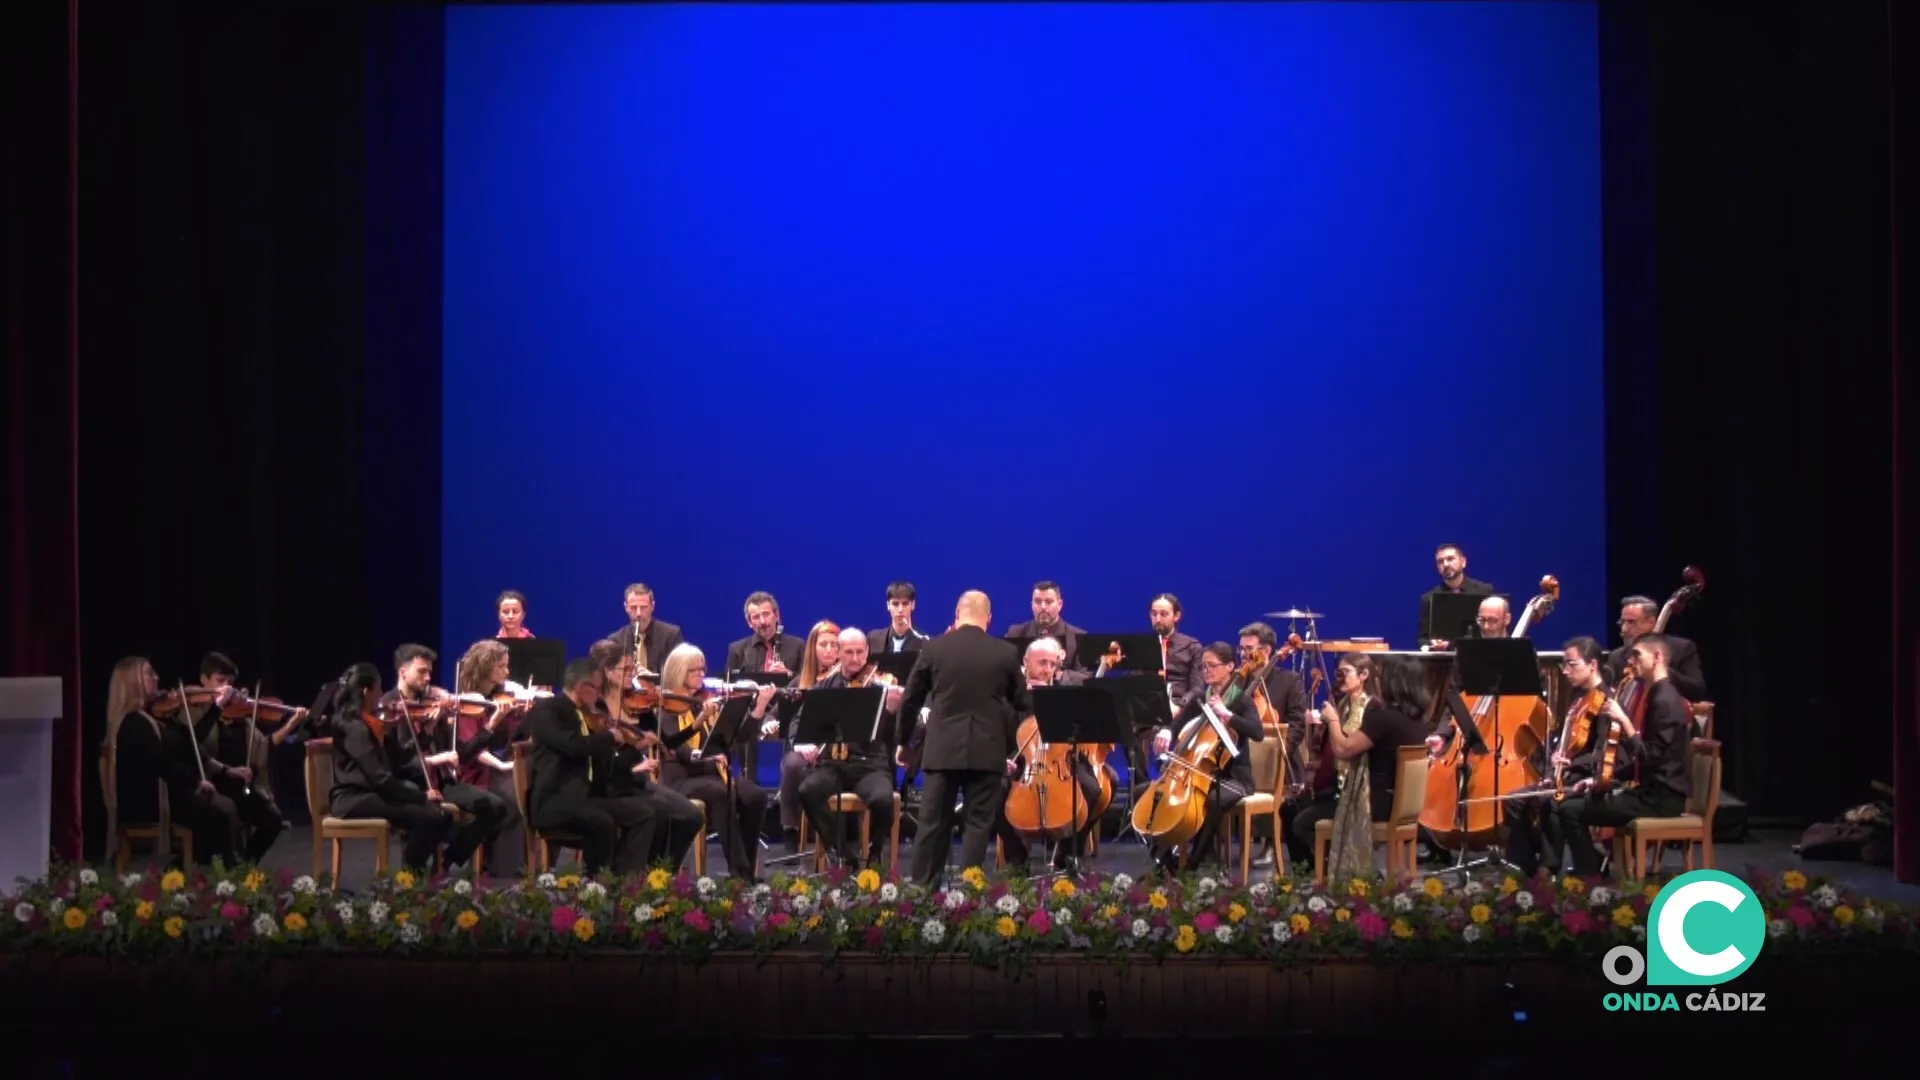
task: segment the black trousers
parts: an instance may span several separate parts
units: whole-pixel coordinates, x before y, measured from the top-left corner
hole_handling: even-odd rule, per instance
[[[649,788],[677,794],[691,818],[682,817],[679,808],[668,809],[669,834],[666,858],[677,868],[694,840],[704,845],[707,836],[700,830],[700,813],[688,800],[700,800],[706,807],[706,825],[719,835],[730,875],[745,878],[753,877],[758,840],[768,806],[767,790],[744,777],[734,777],[731,787],[717,775],[687,776],[670,789],[661,784],[650,784]],[[689,840],[682,843],[679,838],[682,827],[690,827]]]
[[[550,821],[541,827],[574,832],[582,838],[582,857],[586,873],[592,875],[610,866],[615,874],[626,875],[644,870],[654,843],[658,822],[656,802],[643,794],[618,797],[589,797],[579,811],[568,819]]]
[[[277,804],[256,787],[249,793],[246,785],[232,778],[222,777],[213,781],[220,795],[233,803],[237,825],[242,830],[228,846],[229,850],[239,850],[242,861],[258,864],[283,830],[284,820]]]
[[[999,812],[1004,792],[1004,770],[927,770],[924,780],[921,807],[921,825],[914,845],[911,880],[930,889],[937,884],[947,863],[956,813],[955,796],[964,796],[966,809],[962,856],[962,867],[983,866],[995,818]]]
[[[449,838],[446,859],[448,867],[466,864],[480,847],[496,838],[507,820],[510,807],[507,801],[489,790],[473,785],[454,783],[441,787],[443,801],[458,807],[469,815],[469,819],[457,826]]]
[[[866,804],[871,818],[870,843],[881,854],[889,850],[888,840],[894,821],[894,775],[891,767],[878,761],[863,759],[832,761],[824,754],[800,783],[798,792],[800,801],[813,827],[845,863],[873,858],[880,866],[884,857],[872,851],[856,852],[851,836],[857,835],[857,823],[848,815],[836,814],[828,808],[832,798],[844,792],[855,794]]]
[[[1082,757],[1075,757],[1074,776],[1079,788],[1080,807],[1087,812],[1086,824],[1069,839],[1056,841],[1053,847],[1052,860],[1058,866],[1065,858],[1083,855],[1087,835],[1099,824],[1091,812],[1099,797],[1099,780],[1094,766]],[[1009,867],[1022,866],[1028,862],[1030,853],[1027,841],[1009,822],[1005,813],[1005,795],[1012,790],[1013,778],[1002,780],[1002,801],[995,818],[994,834],[1004,846]]]
[[[1228,814],[1234,813],[1253,787],[1251,776],[1222,776],[1213,783],[1206,795],[1206,806],[1201,827],[1181,853],[1181,864],[1191,870],[1213,856],[1214,848],[1220,835],[1220,829]],[[1149,852],[1157,859],[1166,860],[1172,851],[1162,845],[1152,845]]]
[[[1601,862],[1600,850],[1587,838],[1590,827],[1617,827],[1639,817],[1668,817],[1680,815],[1685,810],[1685,797],[1669,790],[1644,786],[1608,792],[1602,795],[1570,798],[1556,805],[1551,812],[1558,828],[1571,849],[1574,873],[1585,875],[1598,874]],[[1538,848],[1528,853],[1535,868],[1539,863]],[[1531,872],[1531,868],[1516,855],[1516,865]]]
[[[519,809],[519,798],[512,771],[488,768],[486,789],[501,800],[505,815],[494,835],[484,843],[487,874],[499,878],[513,878],[521,876],[524,870],[527,825]]]
[[[384,820],[405,833],[403,865],[417,871],[430,871],[435,854],[454,832],[454,818],[442,806],[430,803],[393,803],[372,792],[354,792],[334,797],[330,811],[335,816],[347,819],[368,820]],[[461,857],[471,853],[470,847]]]

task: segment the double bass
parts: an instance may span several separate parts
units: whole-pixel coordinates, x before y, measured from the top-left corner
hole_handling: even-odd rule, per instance
[[[1452,740],[1429,764],[1426,793],[1419,821],[1440,847],[1455,851],[1486,848],[1497,842],[1506,814],[1506,802],[1509,795],[1537,788],[1542,779],[1535,761],[1535,752],[1544,748],[1552,722],[1550,709],[1538,695],[1464,695],[1470,722],[1485,753],[1473,754],[1468,747],[1477,740],[1460,729],[1460,717],[1452,717],[1456,729]],[[1541,578],[1541,592],[1530,601],[1510,637],[1523,638],[1533,621],[1550,613],[1560,597],[1560,584],[1551,574]]]
[[[1696,567],[1689,566],[1682,569],[1683,584],[1662,606],[1656,618],[1652,634],[1663,634],[1671,617],[1683,611],[1687,605],[1704,593],[1706,584],[1703,572]],[[1615,695],[1637,728],[1643,721],[1647,695],[1634,676],[1626,673],[1615,688]]]

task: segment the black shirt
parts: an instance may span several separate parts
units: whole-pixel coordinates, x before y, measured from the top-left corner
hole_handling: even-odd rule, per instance
[[[1641,725],[1634,738],[1622,740],[1621,747],[1638,764],[1642,786],[1670,791],[1684,798],[1692,792],[1692,745],[1693,723],[1685,702],[1670,679],[1663,679],[1650,687]]]
[[[1423,720],[1377,700],[1370,700],[1362,716],[1360,732],[1368,737],[1372,745],[1368,753],[1369,782],[1371,797],[1376,802],[1394,791],[1398,772],[1397,749],[1402,746],[1423,745],[1430,731]]]

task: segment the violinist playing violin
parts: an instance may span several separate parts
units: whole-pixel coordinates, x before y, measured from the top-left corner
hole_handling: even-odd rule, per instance
[[[1308,698],[1296,674],[1274,660],[1279,638],[1274,628],[1263,622],[1253,622],[1239,631],[1239,658],[1243,671],[1251,667],[1251,674],[1246,680],[1236,679],[1226,695],[1229,701],[1242,692],[1263,694],[1276,722],[1285,726],[1287,744],[1285,749],[1288,762],[1300,760],[1297,750],[1307,733]],[[1272,867],[1275,854],[1272,817],[1262,814],[1255,822],[1256,838],[1262,842],[1263,850],[1253,863],[1258,867]]]
[[[1669,643],[1663,635],[1649,633],[1633,643],[1627,660],[1628,672],[1647,687],[1643,724],[1636,726],[1617,700],[1610,697],[1596,722],[1592,745],[1604,756],[1610,741],[1608,729],[1616,736],[1612,786],[1601,782],[1604,766],[1576,783],[1569,797],[1558,803],[1553,813],[1571,848],[1574,872],[1587,876],[1600,872],[1601,852],[1586,837],[1588,827],[1617,827],[1640,817],[1673,817],[1682,813],[1692,790],[1692,721],[1686,703],[1672,683],[1667,669]],[[1618,781],[1629,772],[1637,772],[1639,784],[1626,788]],[[1585,759],[1595,760],[1592,750]]]
[[[1592,776],[1595,757],[1591,752],[1596,738],[1605,746],[1608,724],[1603,716],[1587,714],[1595,692],[1605,701],[1604,666],[1599,642],[1588,635],[1566,641],[1561,665],[1569,681],[1571,702],[1552,740],[1536,752],[1546,759],[1534,765],[1543,776],[1558,777],[1557,789]],[[1557,872],[1561,867],[1565,840],[1550,798],[1523,798],[1512,801],[1508,810],[1509,856],[1525,877],[1531,877],[1545,858]],[[1585,740],[1575,743],[1575,729],[1585,720]]]
[[[1201,655],[1200,674],[1205,687],[1201,695],[1190,700],[1175,718],[1179,728],[1178,741],[1185,743],[1200,724],[1210,723],[1209,714],[1229,731],[1238,753],[1233,754],[1226,769],[1209,788],[1204,821],[1185,852],[1177,853],[1171,849],[1154,853],[1162,868],[1176,874],[1183,863],[1190,869],[1212,855],[1223,816],[1234,811],[1254,787],[1251,762],[1244,750],[1246,742],[1262,740],[1266,736],[1252,696],[1242,695],[1229,703],[1224,697],[1236,672],[1234,647],[1220,641],[1207,646]],[[1172,730],[1164,729],[1155,734],[1153,744],[1155,756],[1168,753],[1176,739]]]
[[[484,787],[463,781],[459,771],[474,761],[493,736],[483,728],[468,732],[463,740],[456,726],[457,708],[451,694],[430,684],[437,653],[420,644],[402,644],[395,653],[397,686],[379,702],[392,719],[388,736],[388,752],[398,771],[405,775],[419,774],[429,794],[437,791],[444,803],[457,807],[470,817],[458,827],[463,851],[467,832],[477,836],[474,847],[492,842],[508,819],[508,801]],[[449,867],[461,861],[448,857]]]
[[[397,726],[406,718],[383,712],[379,705],[383,683],[376,667],[361,661],[343,672],[332,717],[334,776],[329,813],[342,819],[383,819],[404,832],[403,863],[416,872],[429,872],[443,843],[447,843],[446,857],[450,865],[465,863],[478,843],[480,835],[469,828],[456,837],[453,806],[444,802],[438,790],[428,790],[398,775],[388,751]]]
[[[604,673],[592,660],[583,658],[569,663],[558,694],[541,700],[528,713],[525,726],[532,739],[532,776],[528,797],[529,821],[534,828],[572,831],[581,837],[583,862],[588,876],[610,867],[619,876],[644,871],[654,839],[657,818],[652,803],[608,785],[604,776],[616,744],[643,750],[658,740],[620,724],[596,724],[592,719],[604,682]],[[601,780],[600,793],[595,791],[595,780]]]
[[[1087,677],[1081,673],[1065,670],[1065,651],[1058,639],[1041,636],[1030,641],[1023,659],[1023,667],[1029,692],[1036,687],[1057,685],[1066,686],[1082,685]],[[1027,865],[1030,856],[1026,839],[1009,821],[1003,799],[994,827],[994,833],[1004,847],[1008,866],[1019,870]],[[1099,805],[1102,792],[1090,748],[1082,748],[1073,761],[1073,776],[1080,789],[1080,805],[1089,809]],[[1055,841],[1050,863],[1055,870],[1071,872],[1084,852],[1087,836],[1100,822],[1089,812],[1086,824],[1071,839]],[[1016,773],[1028,763],[1023,759],[1016,759]],[[1008,778],[1009,789],[1014,781]]]
[[[589,649],[589,657],[604,673],[603,691],[594,711],[609,726],[653,721],[654,731],[642,733],[642,744],[617,744],[605,759],[597,762],[592,790],[596,797],[642,799],[652,808],[656,825],[647,858],[651,864],[663,861],[677,869],[695,843],[705,844],[701,812],[686,795],[661,779],[664,768],[663,747],[681,745],[691,734],[676,741],[659,739],[658,696],[634,692],[641,688],[637,680],[636,656],[615,639],[605,639]]]
[[[521,724],[532,700],[518,699],[507,691],[510,661],[507,647],[496,639],[476,641],[459,660],[455,686],[457,718],[455,725],[462,754],[458,774],[461,783],[484,789],[501,799],[505,814],[494,837],[484,845],[490,875],[502,878],[518,877],[525,852],[525,822],[518,809],[519,797],[515,787],[512,743],[521,736]],[[477,743],[470,758],[465,752]]]
[[[191,829],[194,855],[199,862],[232,861],[239,819],[233,800],[217,792],[180,710],[183,704],[177,694],[160,694],[156,672],[144,657],[132,656],[120,660],[113,669],[107,700],[106,750],[115,763],[115,788],[109,831],[128,825],[156,824],[161,820],[160,785],[164,782],[171,823]],[[161,854],[170,852],[170,834],[161,831]]]
[[[188,707],[208,776],[219,794],[233,801],[246,839],[240,855],[245,862],[258,863],[287,825],[271,791],[269,760],[270,747],[281,743],[308,718],[306,709],[273,709],[256,721],[250,699],[234,685],[238,666],[220,652],[208,652],[200,663],[200,686],[214,690],[214,699],[203,705]],[[270,719],[280,719],[271,736],[259,729]]]
[[[884,714],[878,737],[856,742],[820,747],[814,764],[800,784],[798,794],[806,814],[821,838],[838,838],[838,855],[844,865],[855,866],[863,859],[884,873],[882,853],[888,849],[883,839],[891,834],[894,816],[894,762],[893,739],[902,690],[889,682],[884,697]],[[854,688],[875,685],[875,669],[869,665],[869,635],[849,626],[838,635],[838,670],[816,684],[820,688]],[[837,815],[829,808],[833,796],[849,792],[858,796],[869,809],[871,851],[853,852],[844,815]]]

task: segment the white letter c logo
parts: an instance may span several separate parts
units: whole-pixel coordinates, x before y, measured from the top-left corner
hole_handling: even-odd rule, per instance
[[[1746,898],[1741,890],[1720,881],[1699,880],[1680,887],[1673,895],[1665,897],[1657,928],[1659,944],[1664,955],[1675,967],[1693,976],[1705,978],[1723,975],[1746,962],[1746,957],[1735,947],[1730,945],[1711,955],[1704,955],[1694,950],[1686,940],[1684,929],[1685,917],[1693,907],[1702,903],[1713,903],[1734,912]]]

